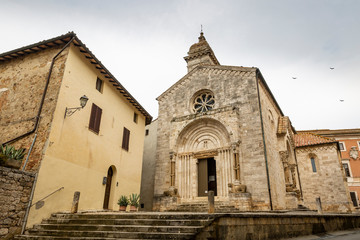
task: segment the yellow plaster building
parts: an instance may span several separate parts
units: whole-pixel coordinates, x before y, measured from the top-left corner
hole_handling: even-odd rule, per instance
[[[27,171],[38,173],[32,203],[42,200],[30,208],[27,227],[39,222],[54,212],[71,210],[74,192],[80,191],[79,210],[117,209],[117,200],[120,196],[140,192],[142,153],[145,131],[145,125],[150,123],[152,118],[147,112],[99,61],[73,32],[64,35],[5,53],[0,54],[0,118],[1,144],[8,144],[26,148],[29,154],[23,162],[22,168]],[[89,100],[84,108],[79,107],[79,98],[85,95]]]

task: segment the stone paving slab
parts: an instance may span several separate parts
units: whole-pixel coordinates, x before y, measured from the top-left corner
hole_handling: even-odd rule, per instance
[[[340,240],[359,240],[360,238],[360,229],[351,229],[353,230],[340,231],[324,233],[325,234],[311,235],[294,238],[290,238],[287,240],[319,240],[323,239]]]

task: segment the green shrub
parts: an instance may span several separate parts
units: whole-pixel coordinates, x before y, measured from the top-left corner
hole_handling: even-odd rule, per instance
[[[117,204],[120,206],[127,206],[129,203],[129,199],[124,195],[122,195],[119,199]]]
[[[132,193],[129,198],[130,205],[133,206],[138,207],[139,205],[140,195],[136,194],[137,193]]]
[[[16,160],[22,160],[25,155],[25,149],[23,148],[16,149],[12,146],[7,145],[4,147],[5,146],[0,145],[0,154],[2,154],[6,156],[8,158]]]

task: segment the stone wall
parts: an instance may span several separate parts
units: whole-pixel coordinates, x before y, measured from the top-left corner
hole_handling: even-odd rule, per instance
[[[282,138],[277,138],[277,125],[279,117],[282,116],[280,110],[275,104],[273,100],[264,86],[259,80],[259,90],[261,105],[263,124],[265,140],[266,148],[266,155],[268,164],[269,172],[270,186],[272,198],[273,209],[282,209],[286,208],[285,197],[285,181],[284,172],[281,160],[280,161],[279,150],[287,149],[282,142]]]
[[[60,50],[64,46],[57,46],[52,48],[29,54],[10,60],[0,62],[0,98],[0,143],[4,143],[30,131],[33,129],[51,64],[52,59]],[[59,90],[62,79],[66,58],[67,60],[68,49],[66,49],[56,59],[42,110],[38,132],[37,139],[31,154],[30,159],[27,165],[27,170],[36,171],[42,158],[45,143],[48,137]],[[19,148],[29,149],[34,138],[34,133],[11,144]]]
[[[314,210],[318,210],[317,198],[320,198],[322,210],[328,212],[347,212],[351,210],[350,205],[349,193],[346,185],[346,181],[343,172],[336,145],[334,142],[330,144],[323,144],[319,146],[313,146],[297,148],[296,151],[298,162],[299,173],[301,181],[304,201],[304,205],[310,209]],[[312,166],[310,158],[315,158],[316,172],[314,172]]]
[[[317,235],[322,233],[359,228],[360,226],[360,219],[358,215],[338,215],[334,214],[330,215],[306,214],[273,214],[255,213],[253,214],[227,214],[215,216],[216,220],[197,235],[196,240],[204,239],[245,240],[272,239],[289,239],[295,237],[309,235]]]
[[[1,203],[0,208],[0,239],[11,239],[14,234],[20,233],[23,219],[29,199],[35,177],[33,173],[28,173],[13,169],[8,168],[0,167],[0,199]]]
[[[262,116],[264,132],[269,173],[270,185],[273,208],[274,210],[281,209],[293,209],[298,207],[298,201],[300,198],[300,185],[296,167],[296,162],[294,152],[295,147],[293,137],[293,131],[291,127],[291,123],[288,117],[284,117],[280,109],[271,95],[271,94],[262,81],[259,80],[259,91],[261,104]],[[287,127],[278,125],[283,124],[283,120],[287,122]],[[281,131],[277,130],[281,127]]]

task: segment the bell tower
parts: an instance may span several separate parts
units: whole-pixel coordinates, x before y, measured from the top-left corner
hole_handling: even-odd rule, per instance
[[[201,30],[200,36],[198,37],[199,41],[191,46],[188,53],[188,56],[184,57],[184,58],[187,63],[188,72],[189,72],[193,69],[199,65],[220,65],[213,51],[206,40],[204,36],[204,34]]]

